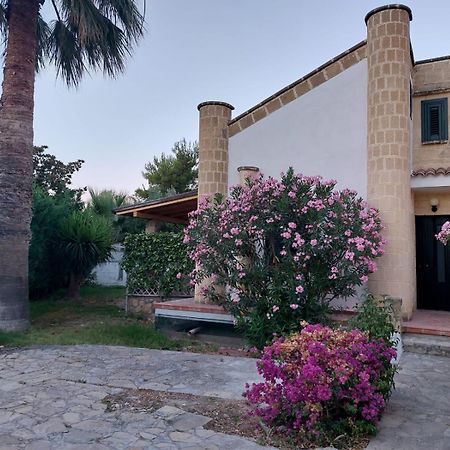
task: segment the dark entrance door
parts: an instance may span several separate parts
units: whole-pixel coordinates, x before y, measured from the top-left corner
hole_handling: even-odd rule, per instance
[[[445,221],[450,220],[450,216],[416,216],[416,253],[417,287],[417,304],[419,309],[445,310],[450,311],[450,250],[449,245],[445,246],[436,240],[435,236],[440,230]]]

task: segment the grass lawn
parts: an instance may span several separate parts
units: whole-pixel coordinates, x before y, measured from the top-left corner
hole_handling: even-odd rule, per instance
[[[175,350],[185,348],[190,343],[171,339],[154,329],[154,325],[141,316],[127,314],[118,305],[120,300],[125,299],[125,289],[114,287],[100,287],[84,286],[81,291],[81,299],[76,301],[66,299],[61,295],[47,299],[30,302],[31,327],[26,333],[8,332],[0,332],[0,346],[54,345],[89,344],[119,345],[148,348],[171,349]]]

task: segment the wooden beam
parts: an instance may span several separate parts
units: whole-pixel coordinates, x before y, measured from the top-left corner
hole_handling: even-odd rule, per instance
[[[133,217],[141,218],[149,220],[155,220],[163,222],[181,224],[188,224],[188,220],[173,217],[161,215],[147,213],[136,211],[133,212]]]

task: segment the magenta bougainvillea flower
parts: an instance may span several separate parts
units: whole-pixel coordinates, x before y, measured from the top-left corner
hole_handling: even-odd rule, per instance
[[[320,325],[310,325],[304,323],[302,331],[288,338],[281,337],[264,349],[261,359],[257,363],[259,373],[264,378],[263,382],[248,385],[244,395],[254,407],[254,413],[270,426],[280,426],[310,437],[316,437],[325,431],[329,433],[333,430],[340,432],[347,432],[362,424],[373,426],[381,416],[392,387],[392,378],[394,371],[391,362],[396,356],[395,349],[388,347],[383,340],[369,340],[366,334],[358,330],[336,330]]]

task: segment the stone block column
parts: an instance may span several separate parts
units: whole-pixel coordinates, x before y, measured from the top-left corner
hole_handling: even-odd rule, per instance
[[[228,192],[228,124],[231,119],[231,114],[234,107],[227,103],[215,101],[209,101],[198,104],[199,118],[199,162],[198,185],[198,193],[199,199],[219,193],[226,196]],[[202,285],[196,285],[195,290],[195,300],[201,302],[205,301],[201,294],[201,287],[208,283],[207,279]]]
[[[408,7],[401,5],[388,5],[369,12],[366,17],[367,31],[368,93],[368,201],[370,205],[379,209],[385,226],[384,235],[387,241],[385,255],[377,260],[378,271],[369,278],[369,290],[376,295],[384,295],[402,299],[402,314],[404,318],[409,318],[415,308],[416,301],[415,252],[415,236],[413,199],[410,185],[411,149],[410,93],[411,73],[412,69],[409,26],[412,15]]]
[[[234,107],[226,103],[209,101],[198,105],[199,115],[199,170],[198,189],[199,197],[212,195],[219,193],[226,195],[228,190],[228,123],[231,119],[231,113]]]

